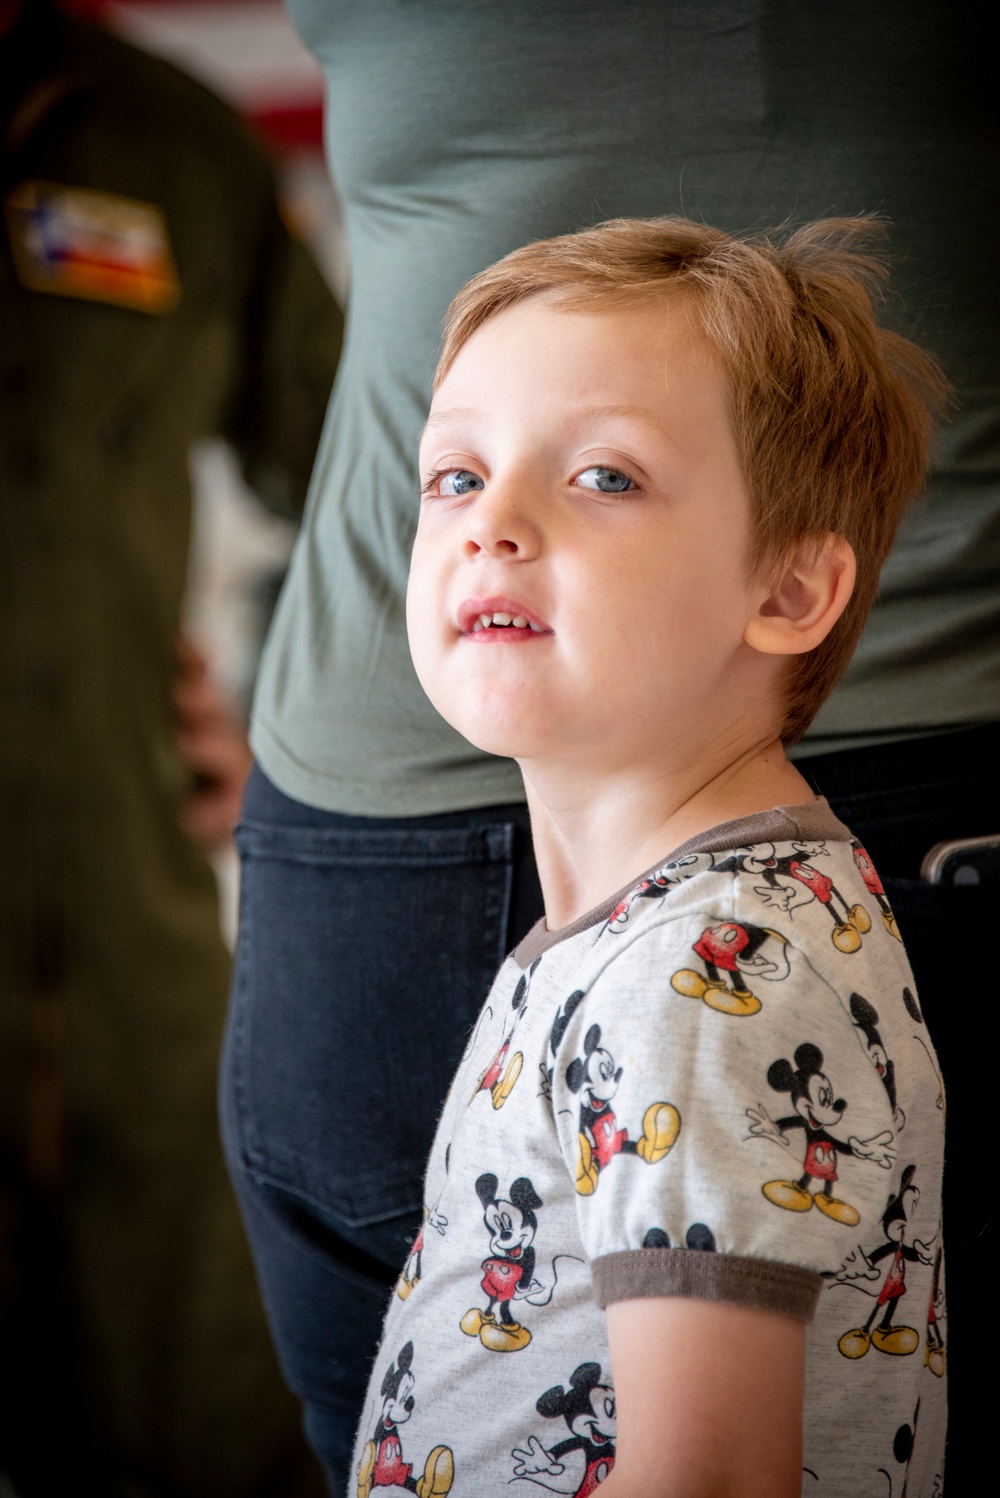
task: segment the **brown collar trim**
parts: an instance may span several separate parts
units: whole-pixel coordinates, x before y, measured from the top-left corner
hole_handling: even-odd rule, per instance
[[[518,965],[525,969],[552,947],[608,919],[621,901],[633,888],[668,863],[691,854],[725,852],[763,842],[783,842],[799,840],[850,841],[851,831],[834,815],[825,798],[817,797],[811,802],[796,806],[774,808],[720,824],[687,840],[608,899],[570,924],[551,932],[542,918],[524,937],[512,954]]]

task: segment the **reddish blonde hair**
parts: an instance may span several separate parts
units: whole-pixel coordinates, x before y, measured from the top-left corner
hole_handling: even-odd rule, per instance
[[[621,219],[517,249],[466,283],[447,312],[435,389],[468,339],[487,321],[526,297],[551,293],[566,307],[577,308],[666,291],[683,291],[703,334],[722,362],[730,390],[730,413],[750,498],[754,539],[750,572],[778,572],[796,544],[834,532],[850,542],[858,562],[853,598],[824,641],[792,664],[788,677],[782,740],[790,744],[801,736],[848,663],[876,595],[879,575],[903,512],[922,486],[935,414],[943,407],[949,387],[935,361],[912,343],[877,323],[875,308],[888,282],[885,264],[864,247],[882,227],[868,219],[832,219],[815,222],[786,235],[739,238],[680,217]]]

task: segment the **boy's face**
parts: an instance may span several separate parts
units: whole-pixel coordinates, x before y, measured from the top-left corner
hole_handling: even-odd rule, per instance
[[[749,509],[727,408],[725,379],[679,296],[608,308],[569,310],[538,296],[489,320],[462,348],[435,396],[419,452],[423,497],[408,594],[409,640],[418,676],[435,707],[468,739],[488,752],[528,761],[577,759],[613,772],[660,754],[672,742],[696,745],[707,729],[738,716],[756,653],[743,643],[743,631],[759,600],[748,579]]]

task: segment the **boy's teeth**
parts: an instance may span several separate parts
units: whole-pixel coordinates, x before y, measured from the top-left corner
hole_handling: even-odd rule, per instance
[[[494,613],[482,613],[478,616],[473,625],[473,632],[492,627],[508,627],[512,626],[518,629],[529,629],[535,632],[543,632],[541,626],[533,624],[524,615],[512,615],[506,612],[496,612]]]

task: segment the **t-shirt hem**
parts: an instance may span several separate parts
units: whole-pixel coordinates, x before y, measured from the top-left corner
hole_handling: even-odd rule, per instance
[[[611,1253],[592,1261],[591,1268],[595,1299],[602,1310],[615,1301],[651,1297],[675,1297],[708,1300],[781,1313],[803,1322],[813,1320],[822,1284],[820,1274],[799,1266],[696,1249],[672,1248],[646,1248]]]
[[[511,761],[469,761],[437,769],[432,777],[404,781],[370,777],[363,782],[311,772],[294,757],[263,722],[257,720],[251,727],[250,742],[255,758],[266,775],[286,796],[322,810],[344,815],[403,818],[466,811],[494,805],[523,805],[526,799],[519,770]]]

